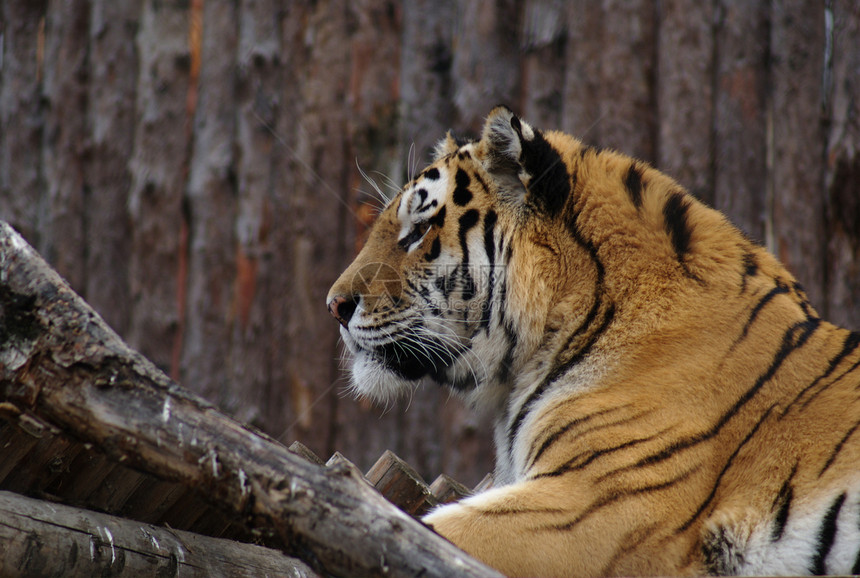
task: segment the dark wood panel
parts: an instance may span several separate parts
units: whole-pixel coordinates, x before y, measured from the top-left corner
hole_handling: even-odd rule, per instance
[[[714,204],[752,236],[771,243],[808,288],[815,305],[838,321],[860,327],[860,221],[857,101],[858,10],[848,2],[716,0],[573,1],[544,0],[297,2],[269,0],[119,3],[95,0],[61,3],[3,0],[0,5],[3,45],[0,90],[0,217],[19,227],[134,346],[233,415],[287,442],[298,438],[323,456],[339,449],[364,468],[385,449],[393,449],[429,479],[442,470],[471,485],[493,467],[489,427],[446,393],[427,387],[385,411],[351,399],[340,366],[337,327],[322,303],[329,285],[356,252],[381,200],[355,167],[357,162],[385,191],[401,186],[448,129],[475,136],[491,106],[507,103],[540,128],[568,130],[592,144],[611,146],[654,162],[703,199]]]

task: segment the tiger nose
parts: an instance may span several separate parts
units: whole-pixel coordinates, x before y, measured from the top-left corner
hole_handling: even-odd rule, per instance
[[[347,327],[348,323],[355,311],[358,304],[356,296],[349,295],[337,295],[328,302],[328,309],[331,314],[342,326]]]

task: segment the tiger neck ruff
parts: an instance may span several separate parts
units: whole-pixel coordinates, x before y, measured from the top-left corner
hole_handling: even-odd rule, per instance
[[[569,135],[533,128],[502,106],[490,112],[480,141],[460,143],[449,136],[438,145],[434,162],[405,187],[380,214],[362,251],[331,288],[327,302],[352,357],[352,387],[357,394],[384,403],[425,381],[442,383],[494,418],[497,455],[496,488],[431,512],[426,521],[460,547],[509,575],[748,574],[857,573],[860,569],[860,336],[821,320],[790,273],[768,252],[744,236],[720,213],[700,203],[673,180],[644,163],[615,152],[588,147]]]

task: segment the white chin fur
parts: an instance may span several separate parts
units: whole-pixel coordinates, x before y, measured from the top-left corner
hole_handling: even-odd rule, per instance
[[[357,347],[354,341],[347,331],[341,328],[341,333],[345,343],[351,355],[349,362],[351,375],[350,386],[351,393],[357,397],[366,398],[377,404],[386,405],[412,390],[419,383],[403,379],[377,362],[369,353]]]

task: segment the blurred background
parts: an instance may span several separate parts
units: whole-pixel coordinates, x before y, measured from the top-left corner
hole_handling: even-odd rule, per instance
[[[346,396],[336,323],[325,310],[327,288],[355,255],[379,204],[361,169],[388,191],[402,184],[410,170],[428,163],[430,149],[449,127],[461,136],[478,135],[484,115],[496,104],[509,104],[536,127],[564,129],[595,145],[618,149],[654,163],[775,252],[795,272],[822,316],[860,330],[860,4],[855,0],[445,0],[398,2],[387,0],[0,0],[0,218],[11,223],[127,341],[186,387],[287,444],[298,439],[325,458],[337,449],[365,470],[386,449],[392,449],[431,480],[443,471],[471,486],[493,468],[490,425],[445,393],[429,386],[389,408],[375,408]]]

